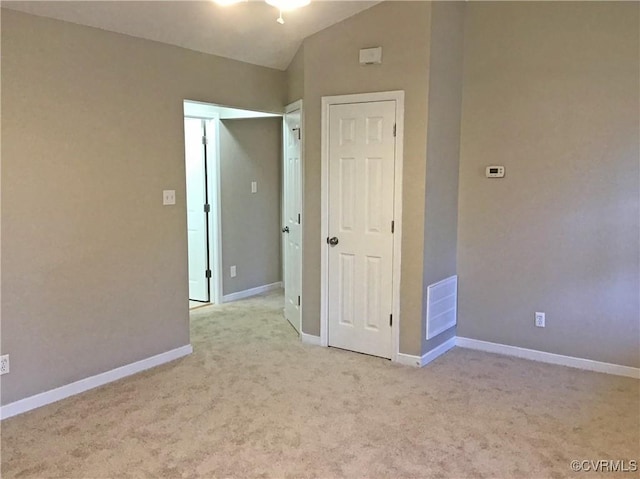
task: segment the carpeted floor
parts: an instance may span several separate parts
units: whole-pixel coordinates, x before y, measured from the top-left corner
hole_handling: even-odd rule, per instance
[[[282,296],[273,294],[225,305],[204,307],[191,312],[194,355],[2,422],[2,476],[6,478],[290,478],[299,477],[330,478],[515,478],[594,477],[571,472],[570,460],[640,460],[639,381],[456,348],[421,370],[402,366],[380,359],[338,350],[303,345],[281,314]],[[639,477],[637,473],[622,473],[619,477]]]

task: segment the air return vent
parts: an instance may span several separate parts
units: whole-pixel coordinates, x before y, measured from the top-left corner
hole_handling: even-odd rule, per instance
[[[426,339],[430,339],[456,325],[457,321],[457,275],[455,275],[427,287],[427,293],[426,332]]]

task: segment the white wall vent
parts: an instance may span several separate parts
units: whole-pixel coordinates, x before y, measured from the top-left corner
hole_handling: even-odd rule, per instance
[[[427,287],[426,337],[426,340],[431,339],[457,324],[457,274]]]

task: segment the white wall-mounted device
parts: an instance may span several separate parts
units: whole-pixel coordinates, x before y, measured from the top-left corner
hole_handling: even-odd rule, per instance
[[[163,190],[163,205],[175,205],[176,203],[176,197],[175,190]]]
[[[503,178],[505,175],[505,167],[503,166],[487,166],[486,169],[486,177],[489,178]]]
[[[372,48],[362,49],[359,52],[359,62],[361,65],[380,64],[382,63],[382,47],[376,47]]]

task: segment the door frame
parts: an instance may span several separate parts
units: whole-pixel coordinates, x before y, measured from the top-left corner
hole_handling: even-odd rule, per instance
[[[285,190],[286,184],[285,180],[286,166],[286,148],[288,136],[292,133],[288,131],[286,120],[286,115],[299,110],[300,114],[300,188],[301,192],[300,203],[301,214],[300,227],[300,312],[301,317],[299,334],[302,336],[302,318],[304,302],[302,291],[302,286],[304,263],[304,193],[304,140],[305,136],[304,119],[303,100],[300,99],[285,106],[283,115],[282,142],[282,178],[281,201],[281,224],[284,224],[285,212]],[[281,238],[282,276],[282,283],[284,288],[286,288],[285,277],[285,239],[283,234]]]
[[[218,114],[213,117],[209,119],[214,126],[214,146],[209,141],[206,146],[208,151],[212,148],[214,155],[213,161],[209,162],[211,156],[207,155],[208,163],[208,179],[207,177],[208,196],[211,207],[209,217],[209,225],[210,257],[213,258],[213,264],[209,264],[212,271],[212,278],[210,278],[210,301],[215,304],[222,304],[223,300],[223,278],[222,255],[221,224],[221,176],[220,159],[221,155],[220,136],[220,118]]]
[[[329,179],[329,110],[331,105],[374,102],[381,101],[396,101],[396,133],[394,179],[394,225],[393,248],[392,291],[392,312],[394,320],[392,324],[392,340],[391,361],[397,362],[399,353],[400,299],[402,226],[402,189],[404,118],[404,91],[388,91],[371,93],[331,96],[322,96],[321,131],[321,293],[320,316],[320,345],[328,347],[328,266],[329,260],[328,249],[324,240],[329,236],[329,197],[328,193]]]
[[[204,115],[183,114],[183,118],[190,118],[202,120],[214,125],[214,134],[213,143],[207,133],[206,156],[206,182],[207,196],[211,207],[208,217],[208,241],[209,267],[213,275],[209,280],[209,302],[215,304],[222,304],[222,263],[221,230],[220,161],[220,150],[219,133],[220,119],[218,113],[211,113]]]

